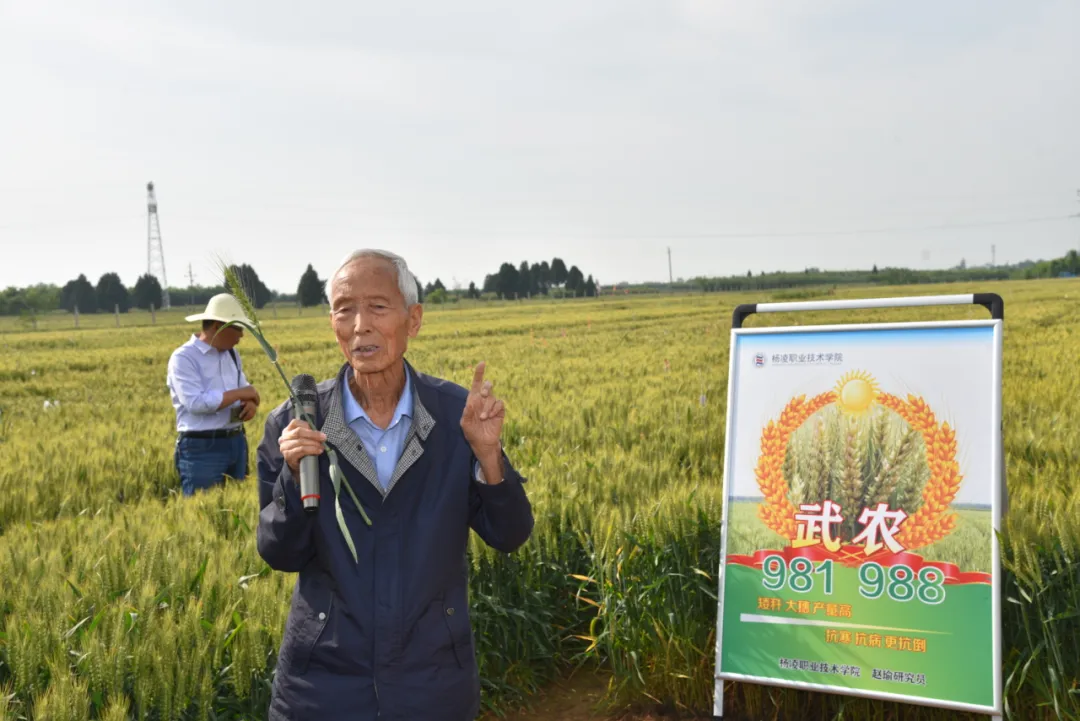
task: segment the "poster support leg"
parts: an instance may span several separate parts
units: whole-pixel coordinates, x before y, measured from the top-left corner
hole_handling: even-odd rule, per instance
[[[724,680],[717,680],[715,683],[714,702],[713,715],[713,721],[721,721],[723,717],[723,694]]]

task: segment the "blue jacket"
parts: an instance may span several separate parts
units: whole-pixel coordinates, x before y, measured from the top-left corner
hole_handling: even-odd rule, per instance
[[[471,527],[490,546],[508,554],[521,546],[532,533],[533,515],[519,475],[504,454],[505,481],[486,486],[473,479],[475,458],[459,425],[468,390],[458,385],[421,374],[405,364],[412,381],[414,408],[411,430],[385,497],[366,451],[343,417],[340,387],[347,365],[334,378],[318,384],[317,423],[337,453],[341,470],[373,523],[367,526],[345,488],[339,500],[360,561],[355,563],[337,523],[327,454],[319,455],[321,501],[317,513],[304,513],[297,483],[280,453],[277,440],[293,416],[288,401],[269,415],[257,459],[260,510],[256,545],[261,556],[276,571],[299,572],[279,652],[269,714],[272,721],[469,721],[479,714],[480,691],[469,605],[466,550]]]

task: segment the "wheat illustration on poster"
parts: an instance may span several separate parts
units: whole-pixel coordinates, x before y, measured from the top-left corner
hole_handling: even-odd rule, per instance
[[[977,295],[776,304],[737,309],[732,329],[717,632],[715,717],[723,717],[723,681],[737,680],[1001,715],[999,562],[996,536],[1003,504],[1000,404],[1002,303],[996,295]],[[989,320],[820,326],[741,328],[741,319],[753,312],[960,304],[984,303],[994,316]]]

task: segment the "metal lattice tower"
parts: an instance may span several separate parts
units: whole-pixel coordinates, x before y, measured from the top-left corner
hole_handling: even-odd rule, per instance
[[[147,248],[148,258],[147,274],[158,277],[162,288],[162,309],[170,309],[170,302],[166,277],[165,263],[157,209],[157,204],[153,182],[148,182],[147,187],[148,217],[148,244]]]

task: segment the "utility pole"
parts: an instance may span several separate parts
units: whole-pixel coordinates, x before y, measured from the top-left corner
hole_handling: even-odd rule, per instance
[[[996,267],[996,246],[992,244],[991,249],[991,258],[992,256],[991,264],[991,268]]]
[[[194,306],[194,297],[193,293],[194,287],[194,278],[191,263],[189,262],[188,274],[189,284],[189,289],[191,293],[190,302]]]
[[[669,285],[673,285],[673,280],[671,258],[671,250],[668,246],[667,250],[669,269]]]

